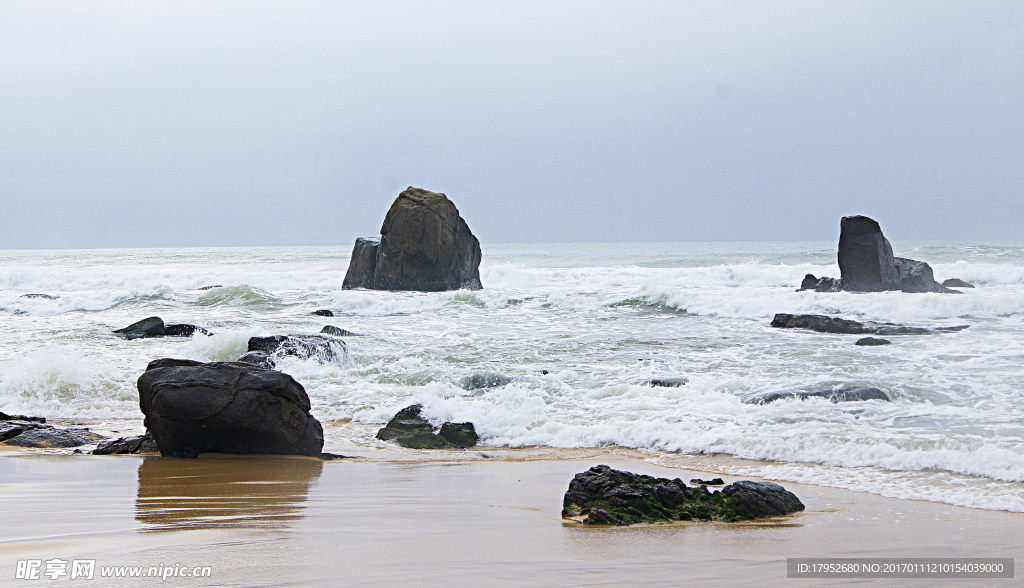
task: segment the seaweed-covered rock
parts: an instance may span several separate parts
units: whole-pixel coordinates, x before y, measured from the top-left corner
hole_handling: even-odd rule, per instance
[[[778,328],[794,328],[805,329],[823,333],[850,334],[873,334],[886,336],[901,335],[918,335],[954,332],[966,329],[970,325],[963,325],[930,329],[921,327],[912,327],[887,323],[862,322],[822,315],[796,315],[779,313],[774,316],[771,326]]]
[[[562,517],[585,517],[582,522],[591,525],[626,525],[642,523],[661,523],[691,519],[733,521],[784,515],[803,510],[804,506],[797,497],[780,486],[772,483],[743,481],[726,486],[722,491],[710,492],[705,485],[690,489],[681,479],[664,479],[615,470],[606,465],[599,465],[575,476],[563,498]]]
[[[123,437],[99,443],[96,448],[92,453],[95,455],[110,455],[131,454],[154,453],[160,452],[151,434],[148,432],[144,435],[139,436]]]
[[[512,382],[512,378],[498,373],[486,372],[478,372],[462,378],[459,383],[459,387],[468,391],[479,389],[492,388],[504,386]]]
[[[33,427],[21,425],[24,429],[17,434],[4,440],[7,445],[36,448],[69,448],[94,443],[105,438],[84,428],[58,428],[51,425],[40,425]]]
[[[883,391],[877,388],[852,384],[844,384],[838,387],[828,386],[823,388],[804,390],[785,390],[760,394],[746,401],[747,404],[765,404],[786,399],[797,399],[804,400],[810,398],[825,398],[833,403],[874,400],[890,401],[888,395]]]
[[[445,195],[410,186],[397,197],[385,217],[379,242],[371,239],[357,240],[343,285],[344,289],[363,287],[379,290],[404,291],[441,291],[461,289],[481,289],[479,270],[481,251],[479,243],[454,205]]]
[[[399,411],[376,435],[378,439],[395,442],[404,447],[415,449],[443,449],[466,448],[476,445],[479,440],[472,423],[444,423],[439,429],[430,424],[421,414],[422,405],[414,404]]]
[[[192,457],[209,452],[248,454],[291,454],[319,456],[323,445],[322,425],[309,413],[310,403],[304,388],[288,374],[241,363],[204,363],[187,360],[163,359],[151,362],[137,384],[140,396],[140,407],[146,416],[146,425],[163,456]]]

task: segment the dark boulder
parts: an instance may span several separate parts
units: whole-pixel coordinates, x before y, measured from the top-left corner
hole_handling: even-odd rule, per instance
[[[715,478],[711,480],[705,480],[697,478],[695,479],[691,479],[690,482],[691,484],[700,485],[709,485],[714,486],[721,485],[725,485],[724,479],[720,478]]]
[[[844,289],[852,291],[881,291],[898,289],[899,278],[895,265],[891,245],[883,235],[878,222],[864,216],[851,216],[841,218],[841,231],[838,249],[838,260]]]
[[[315,316],[332,317],[335,315],[331,310],[325,309],[319,309],[311,312],[310,314]]]
[[[142,338],[164,337],[164,323],[162,319],[158,317],[150,317],[132,324],[127,327],[113,331],[116,334],[126,339],[131,340]]]
[[[810,398],[824,398],[833,403],[874,400],[890,401],[888,395],[880,389],[852,384],[845,384],[837,387],[829,386],[822,388],[803,390],[786,390],[761,394],[745,401],[746,404],[756,404],[761,405],[787,399],[797,399],[804,400]]]
[[[688,383],[688,379],[685,377],[677,377],[675,378],[655,378],[648,381],[647,384],[652,387],[680,387]]]
[[[481,289],[479,270],[481,251],[479,242],[460,215],[454,204],[443,194],[410,187],[399,195],[390,208],[382,226],[379,244],[369,239],[357,240],[343,288],[366,287],[379,290],[443,291],[461,289]],[[372,270],[372,282],[366,279]],[[370,256],[376,248],[372,264]]]
[[[349,267],[343,282],[343,289],[365,288],[369,289],[373,288],[380,239],[374,238],[360,238],[356,239],[353,249]]]
[[[151,362],[137,384],[140,396],[140,408],[146,416],[146,425],[164,456],[191,457],[210,452],[244,454],[290,454],[319,456],[323,445],[323,432],[320,423],[309,413],[310,403],[304,388],[290,376],[276,371],[238,363],[202,363],[185,360],[164,359]]]
[[[964,325],[932,328],[912,327],[887,323],[862,322],[821,315],[796,315],[779,313],[774,316],[771,326],[778,328],[792,328],[805,329],[823,333],[848,334],[872,334],[885,336],[906,335],[919,335],[954,332],[966,329],[970,325]]]
[[[47,418],[43,417],[39,417],[22,415],[9,415],[0,411],[0,421],[16,420],[17,421],[25,421],[39,423],[45,423]]]
[[[856,341],[855,345],[860,346],[882,346],[891,344],[891,341],[885,339],[869,337],[865,337]]]
[[[467,391],[505,386],[513,381],[512,378],[498,373],[484,372],[478,372],[462,378],[459,383],[459,387]]]
[[[332,337],[320,335],[278,335],[265,337],[251,337],[248,342],[248,353],[256,352],[266,356],[266,360],[273,364],[285,357],[295,357],[301,359],[314,359],[321,363],[331,363],[343,365],[347,357],[347,349],[344,341]],[[254,363],[248,354],[238,361],[244,363]]]
[[[322,334],[338,337],[358,336],[362,336],[362,335],[334,326],[329,325],[322,328],[320,332]]]
[[[142,454],[143,453],[158,453],[159,450],[151,434],[147,432],[145,435],[128,437],[124,437],[99,443],[96,448],[92,453],[96,455]]]
[[[476,445],[479,440],[472,423],[444,423],[438,430],[421,416],[422,405],[414,404],[399,411],[376,435],[378,439],[395,442],[404,447],[415,449],[444,449],[467,448]]]
[[[643,523],[664,523],[683,520],[720,520],[729,522],[784,515],[804,510],[804,506],[797,497],[777,484],[762,482],[741,481],[727,486],[720,491],[710,492],[705,485],[691,488],[679,479],[664,479],[615,470],[605,465],[599,465],[575,476],[563,498],[562,517],[585,517],[582,522],[589,525],[625,525]]]
[[[812,274],[806,274],[801,283],[800,287],[798,291],[810,290],[814,290],[819,281],[817,277]]]
[[[931,292],[952,293],[956,292],[944,287],[935,281],[933,270],[928,263],[897,257],[893,259],[899,278],[899,289],[904,292],[917,293]]]
[[[944,280],[941,284],[942,287],[949,288],[975,288],[975,286],[967,282],[957,278],[949,278],[951,279]]]
[[[253,352],[249,352],[237,359],[235,363],[244,363],[264,368],[271,369],[275,367],[274,363],[266,353],[257,351]]]

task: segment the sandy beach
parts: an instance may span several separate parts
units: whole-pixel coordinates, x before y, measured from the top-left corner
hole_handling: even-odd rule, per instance
[[[788,483],[808,509],[795,515],[756,523],[686,523],[625,528],[587,528],[560,519],[561,497],[573,475],[601,462],[628,471],[689,480],[707,473],[654,465],[634,452],[619,450],[560,451],[551,449],[491,450],[463,452],[372,452],[330,462],[297,457],[207,456],[192,460],[157,457],[61,455],[6,449],[0,456],[2,585],[64,585],[45,578],[32,582],[15,579],[17,560],[95,559],[96,577],[81,585],[252,586],[795,586],[1012,586],[1020,580],[853,579],[837,580],[786,579],[787,557],[1017,557],[1024,542],[1024,514],[981,510]],[[102,567],[172,568],[210,567],[208,578],[100,578]]]

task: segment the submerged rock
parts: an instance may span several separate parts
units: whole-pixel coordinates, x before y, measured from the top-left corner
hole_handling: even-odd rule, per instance
[[[127,437],[123,437],[99,443],[97,447],[92,453],[96,455],[140,454],[145,453],[158,453],[159,450],[151,434],[148,432],[144,435]]]
[[[210,337],[212,333],[205,329],[194,325],[186,324],[170,324],[164,326],[164,336],[174,336],[189,337],[193,335],[197,332]]]
[[[941,285],[946,288],[975,288],[975,286],[967,282],[957,278],[951,278],[942,282]]]
[[[968,328],[968,325],[932,328],[912,327],[886,323],[863,323],[856,321],[821,315],[796,315],[780,313],[774,316],[771,326],[778,328],[794,328],[805,329],[823,333],[850,334],[872,334],[889,336],[898,335],[918,335],[955,332]]]
[[[326,309],[319,309],[311,312],[310,314],[316,316],[331,317],[335,316],[334,315],[333,311]]]
[[[322,328],[320,332],[322,334],[339,337],[354,336],[362,336],[362,335],[334,326],[329,325]]]
[[[21,298],[36,299],[56,300],[60,298],[60,296],[47,294],[43,293],[29,293],[21,295]]]
[[[745,401],[746,404],[766,404],[780,400],[791,399],[825,398],[834,403],[856,401],[878,400],[890,401],[888,395],[883,391],[877,388],[851,384],[845,384],[838,387],[830,387],[807,390],[786,390],[761,394]]]
[[[655,378],[648,381],[647,384],[652,387],[680,387],[688,383],[688,378],[684,377],[677,377],[675,378]]]
[[[404,447],[415,449],[443,449],[466,448],[476,445],[479,440],[472,423],[444,423],[438,430],[421,416],[422,404],[414,404],[399,411],[376,435],[378,439],[395,442]]]
[[[323,445],[322,425],[310,414],[310,402],[304,388],[288,374],[239,363],[205,363],[188,360],[163,359],[151,362],[137,384],[142,412],[146,415],[146,425],[164,456],[191,457],[210,452],[245,454],[291,454],[319,456]]]
[[[272,367],[281,359],[285,357],[295,357],[301,359],[314,359],[321,363],[332,363],[340,365],[345,363],[347,356],[347,348],[343,340],[321,335],[278,335],[265,337],[251,337],[248,342],[248,353],[237,361],[244,363],[251,363],[255,365],[268,365]]]
[[[481,251],[479,242],[460,215],[454,204],[443,194],[410,187],[398,196],[385,217],[379,241],[372,239],[357,239],[343,285],[344,289],[363,287],[380,290],[442,291],[461,289],[481,289],[479,270]]]
[[[513,381],[512,378],[498,373],[486,372],[478,372],[462,378],[459,383],[459,387],[467,391],[505,386]]]
[[[684,520],[720,520],[729,522],[784,515],[804,510],[804,506],[797,497],[777,484],[765,482],[740,481],[727,486],[720,491],[711,492],[704,486],[689,488],[678,478],[673,480],[642,475],[612,469],[604,464],[575,475],[563,499],[562,517],[585,517],[582,522],[589,525],[626,525],[644,523],[662,523]]]
[[[860,346],[882,346],[891,344],[891,341],[884,339],[870,337],[866,337],[856,341],[855,345]]]

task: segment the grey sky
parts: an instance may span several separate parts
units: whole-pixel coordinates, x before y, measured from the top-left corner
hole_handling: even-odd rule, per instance
[[[840,215],[861,213],[878,218],[890,239],[1024,239],[1024,2],[950,2],[593,2],[50,2],[33,0],[0,2],[0,198],[4,220],[0,248],[350,244],[356,236],[374,236],[399,189],[413,185],[449,194],[482,242],[825,240],[837,237]]]

